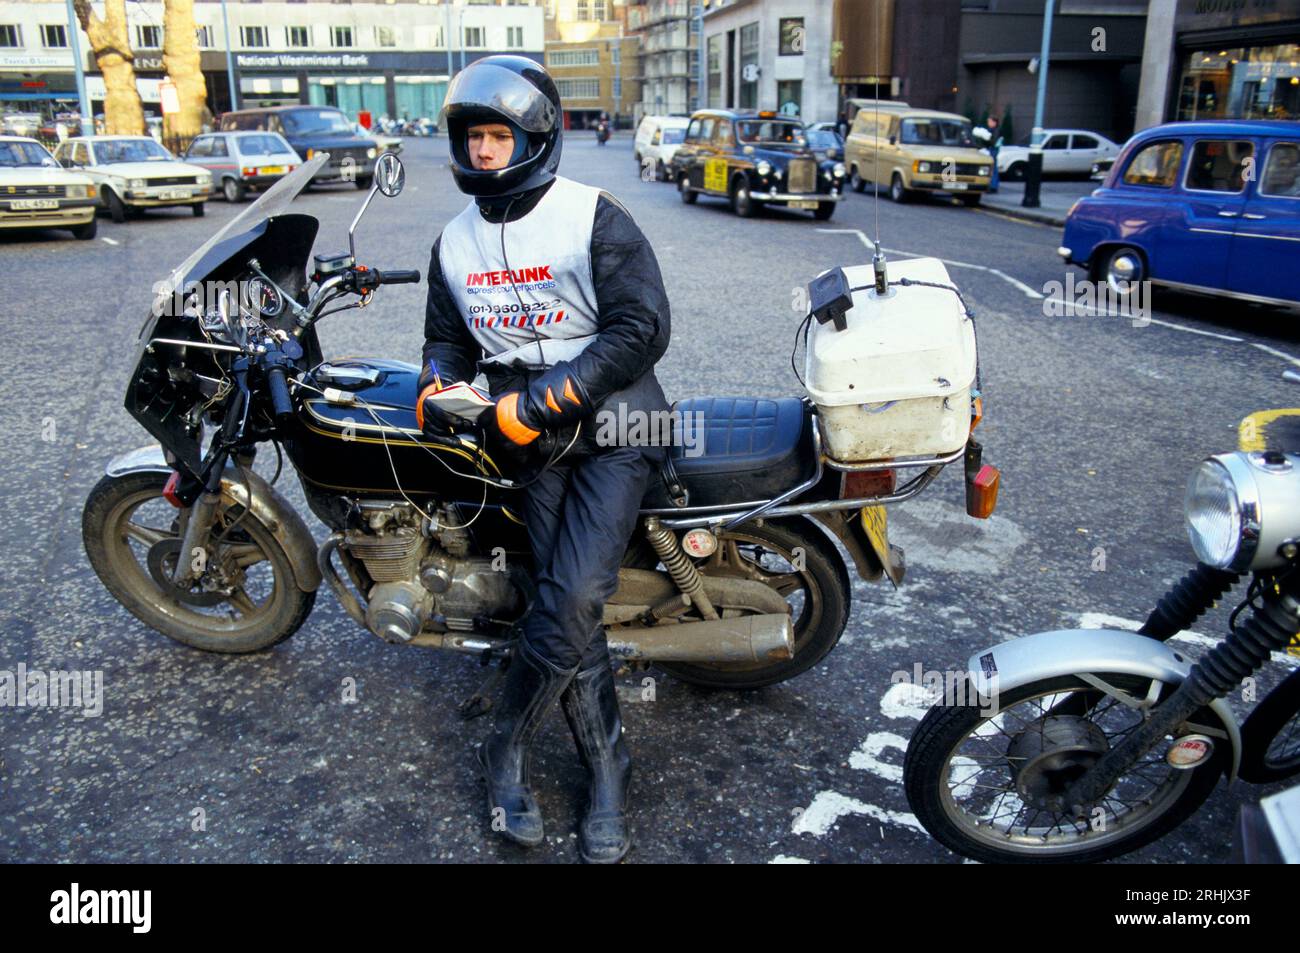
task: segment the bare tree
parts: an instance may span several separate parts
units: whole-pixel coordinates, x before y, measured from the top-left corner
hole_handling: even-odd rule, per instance
[[[178,147],[192,139],[201,132],[203,111],[206,100],[206,85],[202,70],[194,14],[194,0],[164,0],[163,63],[168,76],[177,88],[180,111],[164,115],[164,138],[170,144]]]
[[[105,133],[121,135],[139,135],[145,131],[142,102],[136,84],[133,55],[128,36],[125,0],[104,0],[104,14],[102,19],[96,15],[89,0],[74,0],[74,8],[81,26],[88,38],[106,87],[105,108]],[[88,128],[93,130],[93,117],[87,117]]]

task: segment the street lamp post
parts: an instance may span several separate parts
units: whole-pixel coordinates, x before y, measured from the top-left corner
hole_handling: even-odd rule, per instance
[[[233,44],[230,31],[228,15],[227,0],[221,0],[222,14],[226,45],[226,56],[228,80],[232,111],[239,109],[238,91],[235,74],[233,56]]]
[[[71,52],[73,57],[80,112],[82,118],[81,135],[87,135],[95,133],[94,118],[85,82],[84,67],[81,57],[79,29],[79,22],[76,17],[72,0],[66,0],[68,23],[68,36]],[[85,125],[89,121],[89,128]]]
[[[1038,67],[1038,77],[1034,124],[1031,135],[1031,144],[1022,207],[1040,208],[1040,191],[1043,157],[1042,150],[1044,113],[1054,9],[1056,0],[1046,0],[1045,5],[1042,41]]]

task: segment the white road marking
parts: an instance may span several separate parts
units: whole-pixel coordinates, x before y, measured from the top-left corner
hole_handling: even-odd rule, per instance
[[[892,748],[905,753],[908,743],[906,738],[891,732],[873,732],[867,736],[856,751],[850,755],[849,764],[852,768],[866,771],[888,781],[902,782],[903,772],[900,766],[883,761],[878,756],[886,750]]]
[[[779,855],[769,861],[769,864],[810,864],[810,861],[802,858],[792,857],[785,855]]]
[[[1142,622],[1105,613],[1093,612],[1077,613],[1080,629],[1099,629],[1104,628],[1137,631],[1142,627]],[[1215,637],[1191,630],[1184,630],[1172,637],[1171,641],[1178,641],[1211,649],[1222,641],[1222,637]],[[1300,659],[1284,652],[1272,652],[1272,661],[1294,668],[1300,665]]]
[[[818,793],[809,807],[802,812],[792,826],[792,832],[797,834],[808,833],[819,837],[827,834],[838,820],[847,815],[864,815],[881,822],[911,828],[925,834],[923,827],[913,814],[902,812],[894,812],[829,790]]]
[[[1030,299],[1043,300],[1045,295],[1002,271],[996,268],[944,258],[938,259],[949,266],[967,268],[990,273],[1002,279],[1025,294]],[[833,229],[819,228],[818,231],[828,233],[855,234],[866,247],[874,252],[875,244],[859,229]],[[886,252],[907,257],[931,257],[898,249],[886,248]]]
[[[109,245],[116,246],[121,243],[109,237],[101,237],[101,240]]]
[[[1187,327],[1174,323],[1157,319],[1149,318],[1150,323],[1180,331],[1224,340],[1235,343],[1242,343],[1244,339],[1228,335]]]
[[[1300,359],[1281,351],[1259,343],[1251,342],[1251,346],[1283,359],[1296,366],[1300,366]]]
[[[932,705],[925,687],[911,682],[892,684],[881,698],[880,705],[881,712],[886,718],[920,720]]]

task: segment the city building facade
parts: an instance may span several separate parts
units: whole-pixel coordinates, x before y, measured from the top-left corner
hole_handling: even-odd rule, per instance
[[[641,99],[635,118],[645,115],[687,115],[698,105],[699,83],[699,37],[701,4],[680,0],[650,0],[630,5],[628,11],[628,31],[641,37],[640,58]]]
[[[628,7],[622,0],[547,0],[545,7],[545,64],[557,84],[563,105],[565,128],[586,128],[592,126],[603,113],[620,128],[631,125],[636,106],[640,100],[640,37],[627,31]]]

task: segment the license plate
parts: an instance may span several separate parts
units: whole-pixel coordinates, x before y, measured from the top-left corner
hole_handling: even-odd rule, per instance
[[[157,197],[161,200],[188,199],[191,195],[191,191],[183,189],[175,190],[162,190]]]
[[[819,203],[815,201],[798,200],[800,201],[792,201],[788,203],[788,207],[796,209],[806,209],[810,210],[818,208]]]
[[[285,172],[285,166],[272,166],[270,167],[264,167],[257,170],[257,173],[262,175],[281,174]]]
[[[58,201],[54,199],[32,199],[28,200],[13,200],[10,204],[11,209],[15,211],[32,210],[52,210],[58,208]]]
[[[959,191],[968,189],[968,183],[952,183],[945,186],[946,189]]]

